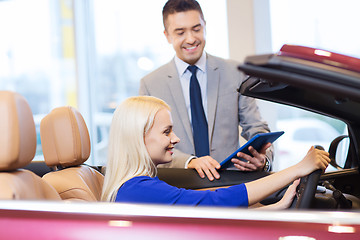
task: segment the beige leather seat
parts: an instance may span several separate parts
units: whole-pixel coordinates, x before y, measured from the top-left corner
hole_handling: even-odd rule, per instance
[[[46,164],[51,167],[55,167],[57,171],[51,172],[44,175],[43,179],[53,186],[60,195],[63,200],[73,200],[96,201],[100,200],[104,176],[101,173],[91,167],[82,164],[90,157],[90,138],[86,124],[81,114],[74,107],[60,107],[54,109],[48,115],[44,117],[40,124],[40,130],[43,152]]]
[[[0,199],[9,199],[25,200],[42,199],[61,200],[56,190],[31,171],[19,168],[26,167],[32,160],[36,151],[36,132],[32,112],[25,98],[15,92],[5,91],[0,91]]]

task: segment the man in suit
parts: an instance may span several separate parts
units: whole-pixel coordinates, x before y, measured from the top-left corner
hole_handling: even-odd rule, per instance
[[[173,45],[176,55],[171,61],[144,77],[141,81],[139,95],[149,95],[161,98],[169,104],[172,109],[173,127],[174,131],[181,140],[176,146],[173,156],[174,160],[166,167],[183,168],[195,168],[202,178],[206,176],[211,180],[221,177],[217,171],[220,167],[219,163],[239,147],[239,126],[243,127],[241,136],[248,140],[259,132],[270,132],[267,124],[261,119],[255,99],[241,95],[237,90],[244,78],[243,74],[237,70],[238,62],[222,59],[208,54],[204,51],[205,43],[205,20],[200,6],[196,0],[168,0],[163,9],[164,33],[169,43]],[[244,162],[233,158],[235,167],[243,171],[256,171],[269,170],[272,156],[272,150],[269,143],[258,153],[252,149],[254,157],[247,155]],[[199,156],[196,149],[198,140],[194,139],[199,127],[193,127],[197,117],[192,114],[200,110],[192,110],[194,93],[190,89],[193,81],[200,87],[197,93],[200,97],[200,107],[206,122],[196,125],[206,127],[206,135],[200,144],[206,143],[207,150]],[[190,70],[189,66],[196,66],[195,73]]]

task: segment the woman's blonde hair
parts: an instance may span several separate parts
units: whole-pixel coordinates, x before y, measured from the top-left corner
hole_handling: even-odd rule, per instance
[[[108,159],[101,199],[104,201],[114,201],[118,190],[124,182],[136,176],[148,176],[152,177],[156,176],[156,167],[152,161],[147,151],[144,140],[145,134],[150,130],[153,125],[156,113],[160,110],[165,108],[170,111],[170,107],[162,100],[158,98],[149,96],[139,96],[128,98],[118,106],[114,113],[110,130],[108,152]]]

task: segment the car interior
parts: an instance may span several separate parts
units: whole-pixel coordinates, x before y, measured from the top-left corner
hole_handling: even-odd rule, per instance
[[[323,209],[330,210],[349,209],[356,210],[360,208],[360,176],[358,171],[360,139],[360,113],[354,110],[360,107],[360,94],[359,89],[360,70],[352,65],[346,65],[347,59],[333,60],[344,64],[340,67],[333,64],[323,63],[316,58],[311,59],[304,57],[291,55],[292,49],[285,45],[279,53],[248,57],[239,69],[249,76],[237,90],[243,95],[296,107],[344,121],[347,125],[349,135],[341,135],[334,139],[329,148],[331,164],[338,171],[326,172],[316,171],[303,178],[297,190],[297,194],[291,208],[296,209]],[[1,117],[3,128],[12,130],[5,136],[1,136],[1,142],[15,157],[1,153],[1,176],[12,173],[24,172],[35,173],[43,185],[52,185],[57,192],[51,196],[67,200],[100,201],[100,196],[104,170],[104,166],[88,166],[84,164],[90,154],[90,138],[85,122],[80,112],[71,107],[62,107],[55,109],[42,120],[40,132],[45,161],[37,161],[31,162],[36,140],[31,111],[23,98],[19,94],[6,91],[0,91],[0,108],[14,120],[9,121]],[[199,190],[212,189],[234,185],[254,180],[271,174],[271,172],[242,172],[234,170],[219,170],[221,178],[213,181],[200,178],[195,170],[189,169],[180,169],[158,168],[158,175],[160,179],[176,187]],[[280,200],[286,189],[282,189],[265,199],[261,204],[269,204]],[[342,168],[337,160],[340,155],[346,158],[346,164]],[[17,194],[11,193],[9,199],[21,199]],[[23,145],[5,144],[19,142]],[[23,183],[25,188],[29,188],[28,184]],[[346,140],[350,143],[343,147]],[[23,167],[28,170],[16,170]],[[31,153],[24,153],[24,148]],[[3,186],[5,181],[0,181]]]
[[[15,200],[26,200],[30,199],[47,200],[60,200],[58,193],[46,182],[42,178],[31,171],[21,168],[29,164],[32,160],[35,154],[36,148],[36,143],[35,126],[31,109],[26,100],[19,94],[12,92],[4,91],[0,91],[0,110],[2,113],[0,120],[0,127],[1,131],[0,138],[0,142],[2,149],[0,152],[0,199]]]
[[[54,109],[41,121],[40,130],[44,157],[46,165],[56,170],[45,174],[42,178],[56,189],[63,200],[100,201],[101,193],[104,177],[99,171],[89,166],[82,164],[90,157],[90,138],[87,126],[81,114],[75,108],[67,106]]]

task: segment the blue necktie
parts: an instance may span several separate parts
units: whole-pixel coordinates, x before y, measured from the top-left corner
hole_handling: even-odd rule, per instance
[[[192,120],[193,136],[195,148],[195,154],[199,157],[209,155],[209,145],[208,130],[208,126],[203,106],[202,101],[201,91],[198,80],[196,76],[197,67],[193,65],[188,67],[188,69],[192,74],[190,81],[190,98],[191,116]]]

